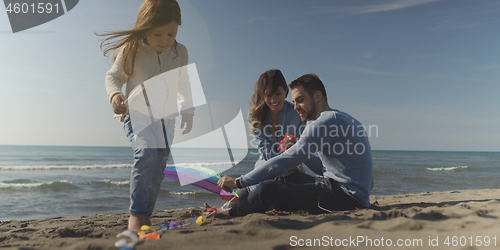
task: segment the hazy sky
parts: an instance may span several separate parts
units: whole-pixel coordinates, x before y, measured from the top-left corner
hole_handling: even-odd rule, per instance
[[[326,86],[330,106],[351,114],[365,125],[378,126],[378,134],[372,133],[370,139],[373,150],[441,150],[500,151],[500,0],[471,1],[467,0],[303,1],[231,1],[179,0],[183,21],[176,39],[188,48],[191,62],[196,64],[207,101],[222,100],[238,103],[245,115],[248,111],[254,83],[262,72],[272,68],[281,69],[288,83],[305,73],[316,73]],[[13,35],[5,10],[0,12],[0,127],[0,145],[50,145],[129,146],[120,122],[114,119],[104,86],[105,73],[111,68],[111,59],[103,56],[99,46],[102,38],[93,34],[132,28],[140,2],[131,0],[91,1],[81,1],[73,10],[50,22]]]

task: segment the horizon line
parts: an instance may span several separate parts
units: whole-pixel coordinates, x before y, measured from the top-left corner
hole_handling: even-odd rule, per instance
[[[496,153],[500,153],[500,151],[486,150],[487,151],[471,150],[439,150],[417,149],[372,149],[372,151],[385,151],[408,152],[464,152],[462,153],[469,152],[475,152]],[[129,146],[100,146],[78,145],[30,145],[22,144],[24,145],[18,144],[0,144],[0,146],[11,146],[42,147],[84,147],[107,148],[132,148]],[[177,149],[228,149],[221,147],[204,148],[192,147],[177,147]],[[247,150],[257,150],[257,148],[249,147],[248,146]],[[244,148],[230,148],[233,149],[246,149]]]

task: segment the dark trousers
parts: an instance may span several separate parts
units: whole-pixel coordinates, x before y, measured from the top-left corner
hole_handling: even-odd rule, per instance
[[[338,211],[349,210],[362,207],[357,201],[350,197],[341,190],[337,186],[332,179],[324,178],[317,178],[315,183],[298,183],[286,182],[279,180],[270,180],[262,182],[246,197],[240,200],[229,212],[230,216],[244,216],[251,213],[262,213],[271,209],[286,211],[297,211],[301,210],[314,214],[318,214],[333,211]]]

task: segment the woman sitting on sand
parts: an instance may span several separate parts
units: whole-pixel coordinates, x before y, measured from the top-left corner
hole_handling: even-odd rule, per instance
[[[294,144],[300,136],[304,129],[306,124],[302,122],[300,117],[294,109],[294,105],[290,102],[285,100],[289,92],[285,79],[281,71],[277,69],[267,71],[261,75],[255,84],[255,91],[252,100],[252,106],[249,112],[249,121],[251,124],[251,131],[254,137],[252,145],[257,146],[259,153],[259,158],[254,166],[257,168],[262,163],[284,152],[286,148]],[[297,168],[279,178],[283,181],[298,183],[315,182],[312,177],[304,173],[303,167],[299,166]],[[322,172],[322,166],[320,161],[316,158],[317,161],[311,161],[305,164],[321,176]],[[283,148],[280,147],[282,139],[284,144]],[[254,186],[249,191],[253,190]]]
[[[280,154],[285,151],[280,147],[282,139],[285,146],[294,144],[304,129],[305,125],[298,114],[294,109],[294,105],[285,99],[289,91],[286,81],[281,71],[277,69],[272,69],[263,73],[256,82],[254,87],[255,91],[252,98],[252,105],[249,112],[249,121],[251,124],[251,131],[254,137],[252,144],[258,148],[259,158],[256,162],[255,168],[258,168],[260,164]],[[316,181],[313,177],[305,173],[302,167],[298,167],[278,178],[283,181],[297,183],[308,183]],[[307,167],[317,174],[322,175],[322,165],[320,160],[316,157],[306,162]],[[249,194],[256,186],[236,190],[241,199]],[[222,208],[218,209],[218,213],[224,213],[237,203],[227,202]],[[212,208],[205,202],[205,209]]]

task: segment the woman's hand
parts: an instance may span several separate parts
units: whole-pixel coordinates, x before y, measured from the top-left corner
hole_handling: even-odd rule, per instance
[[[285,151],[292,146],[297,142],[297,140],[293,135],[287,136],[289,135],[286,135],[282,144],[281,148],[284,152]]]
[[[124,103],[126,99],[124,95],[121,93],[119,93],[114,95],[111,101],[112,108],[114,113],[119,115],[121,114],[125,114],[127,110],[127,108],[125,104]]]

